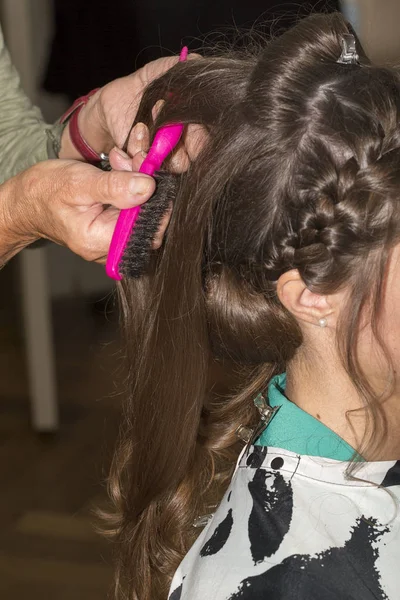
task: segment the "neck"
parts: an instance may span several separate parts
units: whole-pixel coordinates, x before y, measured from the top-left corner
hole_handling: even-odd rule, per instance
[[[379,404],[386,421],[386,426],[383,430],[378,412],[378,426],[376,434],[371,437],[368,433],[371,429],[369,413],[365,408],[365,404],[344,369],[338,357],[332,353],[328,356],[324,356],[319,352],[312,356],[305,356],[305,351],[300,351],[287,368],[287,375],[286,396],[295,404],[328,427],[359,452],[367,460],[396,460],[400,458],[400,442],[399,438],[400,424],[400,394],[395,393]]]

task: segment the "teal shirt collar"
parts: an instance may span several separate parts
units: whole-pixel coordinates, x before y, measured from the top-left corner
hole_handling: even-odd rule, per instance
[[[290,401],[284,394],[286,385],[286,374],[282,374],[273,378],[268,387],[268,402],[271,407],[280,407],[266,428],[255,443],[257,445],[275,447],[285,449],[301,455],[316,456],[343,461],[349,461],[355,456],[355,450],[328,427]]]

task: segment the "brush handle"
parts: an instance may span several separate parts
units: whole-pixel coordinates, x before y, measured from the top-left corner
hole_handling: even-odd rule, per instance
[[[174,125],[168,125],[161,128],[156,134],[148,153],[141,166],[138,172],[153,176],[155,172],[159,170],[164,160],[174,149],[180,140],[183,130],[183,125],[179,124]]]
[[[109,277],[115,280],[121,280],[122,276],[120,273],[120,264],[131,235],[134,235],[134,227],[140,213],[141,205],[130,209],[125,209],[121,210],[118,218],[109,249],[106,265],[106,272]],[[175,124],[162,127],[156,134],[150,149],[138,172],[152,176],[159,169],[166,158],[174,149],[180,140],[184,126],[181,124]],[[181,50],[180,61],[186,60],[188,51],[186,47]]]
[[[134,233],[135,224],[141,210],[141,206],[137,206],[130,209],[125,209],[121,210],[116,225],[108,254],[106,266],[106,272],[108,276],[116,280],[122,280],[119,267],[126,247],[130,238]],[[152,145],[139,171],[140,172],[152,176],[161,166],[166,157],[171,153],[179,141],[183,130],[183,125],[170,125],[162,128],[157,132]]]

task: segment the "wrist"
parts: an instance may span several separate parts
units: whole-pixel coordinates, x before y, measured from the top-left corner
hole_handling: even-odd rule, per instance
[[[110,136],[107,130],[103,111],[101,105],[101,98],[102,90],[97,90],[90,95],[77,100],[77,107],[72,106],[63,118],[61,122],[68,120],[61,138],[61,146],[59,154],[59,158],[64,159],[72,159],[96,163],[98,158],[101,153],[108,153],[114,145]]]
[[[81,109],[78,116],[78,125],[82,136],[87,142],[93,150],[99,154],[104,153],[108,154],[114,145],[113,141],[108,131],[103,109],[102,106],[102,89],[99,89],[88,101]]]
[[[39,236],[33,227],[32,210],[26,194],[28,188],[25,182],[26,172],[19,174],[0,185],[0,265],[3,265],[21,250],[37,240]]]

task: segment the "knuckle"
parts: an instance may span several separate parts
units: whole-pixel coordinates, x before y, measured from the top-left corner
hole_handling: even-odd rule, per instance
[[[62,161],[59,165],[59,177],[62,179],[66,179],[71,181],[80,180],[82,179],[82,167],[84,164],[77,161]]]
[[[83,235],[80,239],[73,243],[69,245],[70,249],[86,261],[91,262],[95,260],[97,254],[95,249],[92,244],[89,236]]]
[[[74,236],[74,246],[70,245],[70,249],[80,256],[86,261],[91,262],[98,262],[107,250],[105,250],[105,245],[101,232],[93,223],[90,227],[86,227]]]
[[[118,171],[110,171],[112,172],[102,174],[104,175],[101,182],[101,193],[105,201],[118,198],[125,192],[125,186],[124,179]]]
[[[81,169],[83,165],[73,163],[61,165],[58,175],[54,191],[56,195],[60,195],[61,199],[74,198],[81,193],[84,185],[85,185],[88,175],[85,169]]]

